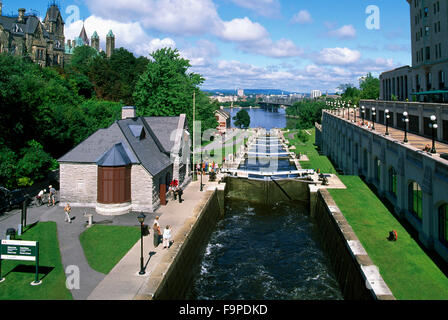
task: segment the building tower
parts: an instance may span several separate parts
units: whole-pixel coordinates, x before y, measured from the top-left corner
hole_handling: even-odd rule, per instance
[[[99,53],[100,45],[100,40],[98,35],[96,31],[95,30],[91,38],[91,47],[95,48]]]
[[[106,37],[106,54],[107,58],[110,58],[114,51],[115,45],[115,37],[112,31],[113,30],[110,30]]]
[[[82,39],[84,45],[85,45],[89,46],[90,42],[85,29],[84,24],[83,25],[83,26],[79,36],[80,39]]]

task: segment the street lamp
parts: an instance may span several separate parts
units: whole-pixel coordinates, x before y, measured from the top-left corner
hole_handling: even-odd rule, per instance
[[[430,117],[431,123],[429,125],[432,130],[432,146],[431,153],[435,154],[436,153],[435,142],[435,131],[437,130],[438,126],[436,122],[437,119],[435,115],[433,115]]]
[[[372,130],[375,130],[375,122],[376,114],[376,110],[373,106],[372,109],[372,121],[373,123]]]
[[[386,118],[386,133],[384,134],[389,135],[388,127],[389,117],[390,119],[389,110],[387,109],[385,110]]]
[[[145,273],[143,259],[143,223],[146,217],[142,212],[137,218],[138,222],[140,223],[141,229],[141,249],[140,266],[140,270],[139,275],[144,275]]]
[[[356,119],[357,107],[356,105],[353,106],[354,110],[354,121],[356,124],[357,117]]]
[[[408,142],[407,135],[407,129],[409,121],[408,112],[406,111],[404,112],[403,113],[403,117],[402,119],[405,125],[405,132],[404,141],[402,142],[406,143]]]
[[[348,119],[350,122],[350,104],[349,102],[347,106],[348,108]]]
[[[363,106],[361,106],[361,111],[362,121],[362,125],[364,125],[365,115],[365,107]]]

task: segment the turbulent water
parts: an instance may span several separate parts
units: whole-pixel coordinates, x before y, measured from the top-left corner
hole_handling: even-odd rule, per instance
[[[281,204],[272,207],[252,205],[239,201],[227,201],[225,218],[219,222],[206,248],[191,291],[188,295],[187,299],[209,300],[251,300],[255,299],[268,300],[296,299],[301,300],[327,300],[342,299],[342,295],[327,260],[318,243],[318,231],[314,229],[313,223],[302,206],[291,204]]]

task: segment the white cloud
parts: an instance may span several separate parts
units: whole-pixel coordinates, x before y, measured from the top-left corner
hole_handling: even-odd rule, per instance
[[[207,67],[213,64],[214,59],[220,55],[219,51],[215,44],[208,40],[201,39],[196,42],[195,45],[190,46],[179,51],[182,56],[190,61],[191,66],[196,68]]]
[[[334,30],[330,30],[328,33],[329,36],[334,37],[341,39],[350,39],[356,37],[356,31],[353,25],[346,25]]]
[[[310,13],[306,10],[302,10],[300,11],[294,15],[291,21],[293,23],[305,24],[312,23],[313,21],[313,20]]]
[[[320,51],[318,55],[314,57],[315,61],[320,64],[335,65],[343,65],[352,64],[358,61],[361,57],[361,53],[356,50],[352,50],[348,48],[342,48],[336,47],[338,48],[325,48]]]
[[[148,35],[142,27],[139,22],[132,22],[124,23],[102,18],[92,15],[85,20],[84,24],[87,34],[90,38],[94,31],[97,31],[100,39],[100,45],[105,51],[106,37],[107,34],[111,29],[115,35],[116,47],[123,47],[137,55],[142,55],[147,56],[152,52],[163,47],[175,47],[176,45],[173,39],[167,38],[162,39],[152,38]],[[78,37],[83,25],[83,21],[79,20],[70,24],[65,27],[65,37],[72,40],[77,37]]]
[[[265,38],[269,35],[266,30],[263,26],[258,23],[253,22],[248,18],[246,17],[242,19],[237,18],[227,22],[222,21],[216,33],[221,39],[227,41],[240,42],[255,41]]]
[[[192,35],[203,34],[214,28],[216,23],[220,21],[215,4],[210,0],[112,0],[91,0],[87,2],[90,12],[99,16],[123,22],[134,21],[139,21],[145,28],[149,28],[178,35]]]
[[[282,39],[275,41],[269,38],[266,38],[259,41],[248,43],[241,44],[238,48],[244,52],[250,53],[254,53],[274,58],[286,58],[295,57],[299,56],[303,54],[303,50],[295,45],[293,41],[286,39]]]

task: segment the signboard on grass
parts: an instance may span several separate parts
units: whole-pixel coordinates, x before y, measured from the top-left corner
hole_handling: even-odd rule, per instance
[[[34,261],[36,264],[36,268],[35,281],[30,284],[34,285],[38,285],[42,282],[38,280],[39,252],[39,242],[37,241],[6,240],[1,240],[0,251],[0,282],[4,281],[5,279],[1,277],[1,264],[2,260],[11,260],[30,261]]]

